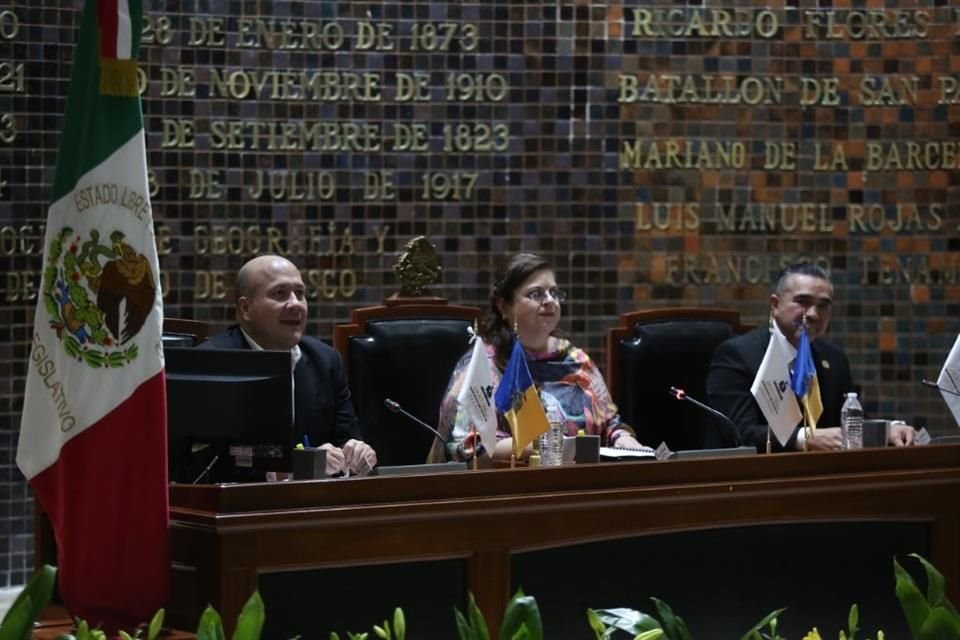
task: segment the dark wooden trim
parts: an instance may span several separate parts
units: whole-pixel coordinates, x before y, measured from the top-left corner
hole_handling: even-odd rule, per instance
[[[196,344],[203,342],[209,337],[209,324],[204,321],[165,317],[163,321],[163,332],[186,334],[193,335]]]

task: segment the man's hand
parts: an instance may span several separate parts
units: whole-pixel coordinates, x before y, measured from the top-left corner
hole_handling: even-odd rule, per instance
[[[345,467],[357,475],[366,475],[377,465],[377,457],[375,452],[369,445],[362,441],[353,439],[346,442],[343,448],[344,462]]]
[[[843,449],[843,440],[842,429],[838,427],[830,428],[818,428],[813,432],[812,437],[808,437],[806,441],[807,448],[811,450],[839,450]]]
[[[336,475],[345,469],[345,456],[344,451],[330,443],[318,447],[326,452],[325,463],[325,474],[329,477]]]
[[[890,427],[888,440],[890,445],[898,447],[913,445],[916,433],[914,428],[910,425],[902,423],[895,423],[891,422]]]

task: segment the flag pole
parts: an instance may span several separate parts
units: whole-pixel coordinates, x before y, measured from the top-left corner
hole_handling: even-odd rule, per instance
[[[801,409],[806,431],[804,442],[804,452],[809,451],[809,440],[812,436],[812,432],[809,405],[809,388],[805,387],[806,391],[803,395],[801,402]],[[802,318],[802,326],[803,330],[802,337],[809,339],[808,332],[808,319],[805,311]]]
[[[809,450],[808,445],[809,440],[811,439],[816,429],[816,425],[812,423],[811,412],[809,406],[809,393],[803,397],[802,407],[806,432],[806,437],[804,441],[804,449],[805,451]]]
[[[771,455],[772,451],[771,434],[772,428],[768,421],[768,425],[766,441],[766,453]]]
[[[477,443],[477,431],[475,422],[471,422],[472,426],[474,446],[474,453],[472,463],[472,470],[476,471],[478,468],[478,452],[479,446]],[[478,320],[475,316],[473,323],[473,339],[475,340],[479,338],[478,329]]]
[[[478,436],[475,423],[472,423],[473,447],[472,466],[472,470],[476,471],[478,468],[478,461],[479,451]]]

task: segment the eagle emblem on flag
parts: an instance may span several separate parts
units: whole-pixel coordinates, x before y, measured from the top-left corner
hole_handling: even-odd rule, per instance
[[[127,242],[124,232],[112,231],[109,243],[101,242],[100,231],[91,228],[85,237],[67,225],[54,237],[48,249],[48,257],[43,276],[43,299],[45,308],[50,317],[50,324],[68,355],[93,367],[122,367],[137,358],[137,344],[130,342],[143,326],[153,309],[156,292],[154,276],[148,259]]]

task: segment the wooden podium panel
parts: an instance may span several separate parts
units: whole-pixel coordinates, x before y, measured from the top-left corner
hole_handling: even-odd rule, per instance
[[[708,578],[744,594],[761,593],[774,582],[801,600],[807,599],[803,573],[825,582],[835,572],[845,572],[843,586],[856,592],[835,594],[845,612],[852,602],[867,603],[859,586],[888,574],[892,593],[892,553],[916,551],[929,557],[945,575],[951,600],[960,600],[960,445],[765,456],[599,464],[533,469],[499,469],[460,473],[253,485],[171,486],[171,529],[174,563],[174,598],[168,610],[173,625],[190,628],[207,602],[218,608],[229,628],[246,598],[259,586],[265,597],[269,629],[288,630],[270,618],[272,600],[284,623],[309,637],[316,631],[370,630],[400,604],[408,613],[408,629],[418,637],[452,637],[453,611],[471,590],[495,630],[512,589],[519,582],[550,611],[573,591],[590,595],[596,581],[626,580],[627,589],[617,601],[584,599],[591,607],[628,606],[650,610],[642,568],[645,555],[660,562],[669,552],[678,562],[659,565],[675,584]],[[586,632],[585,607],[574,597],[567,606]],[[696,629],[698,608],[671,602]],[[740,607],[752,622],[767,612],[747,602]],[[852,570],[859,558],[882,559],[883,566]],[[741,634],[747,628],[733,617],[722,622]],[[696,574],[698,565],[722,567],[706,577]],[[825,621],[797,619],[798,624],[827,626]],[[835,550],[818,554],[815,541]],[[777,551],[800,562],[780,562]],[[873,621],[860,616],[871,632]]]

